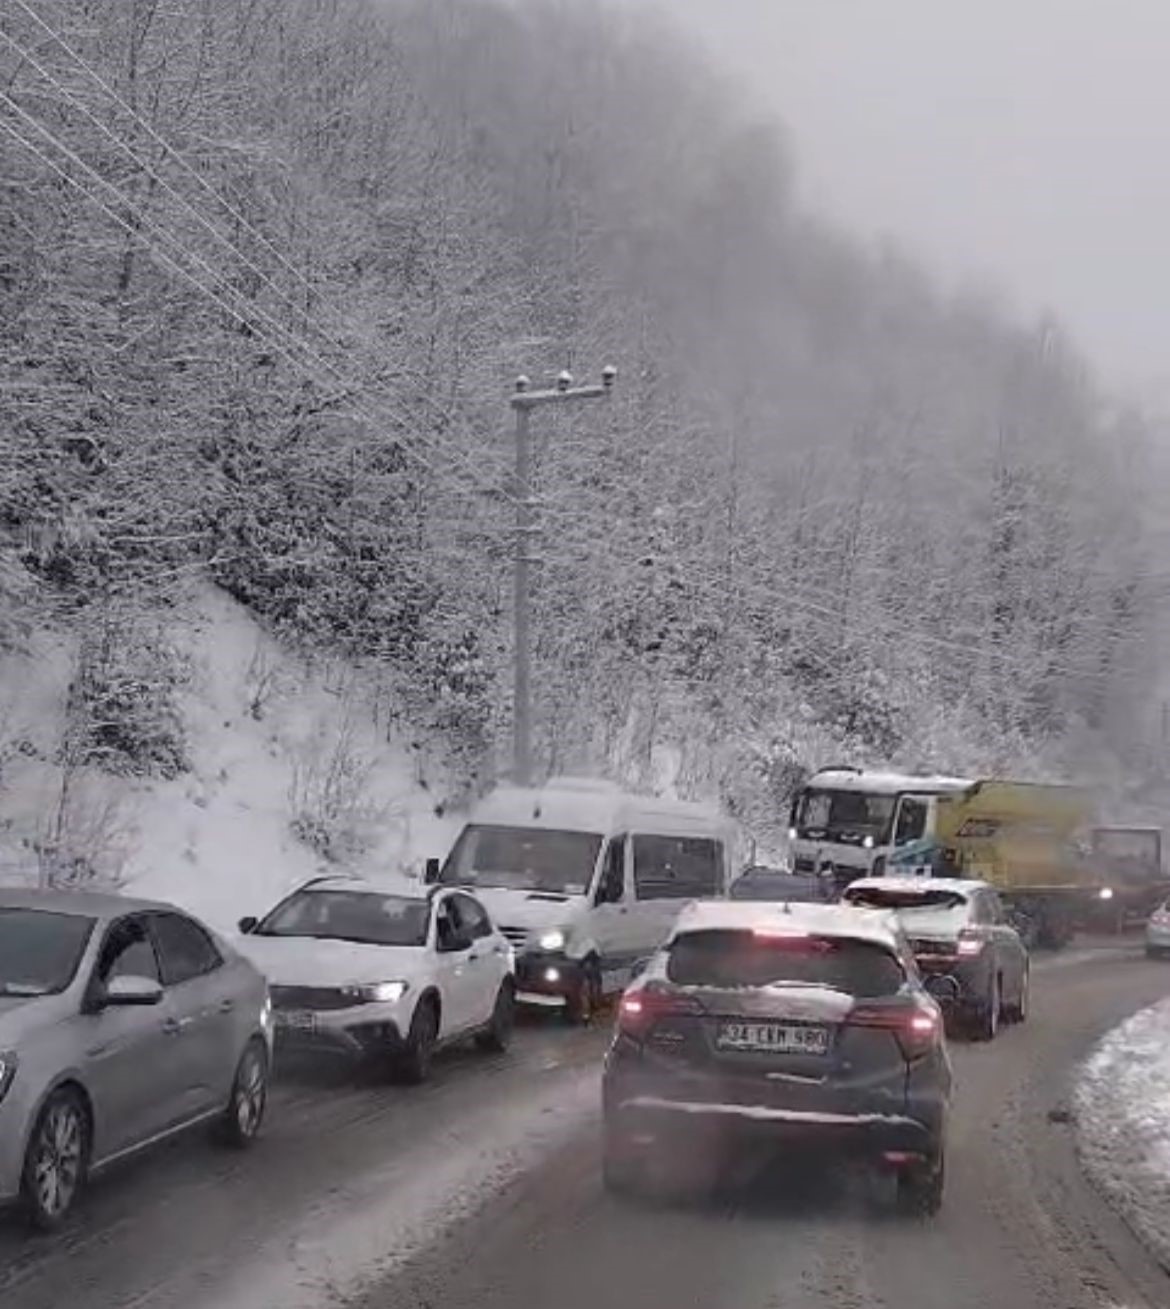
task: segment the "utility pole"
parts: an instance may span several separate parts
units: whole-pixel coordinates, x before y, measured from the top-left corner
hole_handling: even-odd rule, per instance
[[[531,597],[532,538],[536,532],[532,479],[532,459],[530,425],[531,411],[539,406],[583,400],[609,398],[617,375],[615,367],[607,366],[602,371],[601,385],[574,386],[572,375],[567,371],[560,373],[553,389],[529,391],[530,381],[524,375],[517,379],[511,402],[515,415],[515,468],[513,493],[516,501],[514,571],[514,657],[513,732],[513,781],[520,786],[530,785],[532,776]]]

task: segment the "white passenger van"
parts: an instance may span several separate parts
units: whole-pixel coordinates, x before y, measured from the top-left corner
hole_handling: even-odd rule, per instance
[[[445,862],[428,864],[427,881],[472,888],[515,949],[519,1000],[563,1008],[571,1021],[587,1022],[600,998],[625,986],[636,962],[652,953],[667,936],[680,909],[691,900],[726,896],[736,855],[736,827],[713,807],[632,795],[607,782],[560,777],[537,789],[504,787],[492,792],[476,806]]]

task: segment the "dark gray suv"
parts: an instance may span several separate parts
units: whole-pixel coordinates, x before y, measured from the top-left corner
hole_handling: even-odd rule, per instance
[[[937,1212],[943,1195],[946,1126],[952,1079],[939,1004],[921,981],[908,945],[892,916],[839,906],[700,902],[683,911],[667,943],[623,996],[603,1080],[605,1181],[610,1190],[625,1192],[651,1188],[681,1160],[719,1167],[735,1145],[757,1141],[796,1150],[852,1155],[896,1173],[900,1207],[920,1214]],[[954,982],[940,978],[934,988],[949,995]]]

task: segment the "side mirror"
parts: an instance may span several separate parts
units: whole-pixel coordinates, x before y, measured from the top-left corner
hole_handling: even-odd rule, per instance
[[[441,862],[438,858],[432,857],[426,860],[423,878],[424,884],[431,885],[438,883],[441,868]]]
[[[925,980],[925,989],[939,1004],[945,1007],[954,1004],[960,996],[960,987],[955,978],[948,975],[932,975]]]
[[[244,935],[250,934],[255,931],[259,921],[256,916],[245,916],[239,920],[238,925],[239,932]]]
[[[437,950],[441,953],[453,953],[460,952],[470,949],[473,942],[471,937],[464,932],[451,930],[447,932],[440,931],[437,940]]]
[[[163,988],[157,980],[131,975],[115,977],[106,987],[103,999],[107,1007],[141,1006],[157,1005],[163,998]]]

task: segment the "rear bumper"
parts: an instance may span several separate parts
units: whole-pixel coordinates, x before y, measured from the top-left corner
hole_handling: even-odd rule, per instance
[[[952,956],[923,954],[915,956],[922,977],[948,976],[954,979],[959,989],[959,995],[953,1005],[965,1008],[984,1004],[990,989],[991,975],[990,957],[979,956],[972,959],[962,959]]]
[[[650,1095],[641,1095],[618,1101],[607,1109],[606,1126],[610,1136],[628,1150],[647,1149],[669,1144],[685,1136],[690,1147],[701,1137],[708,1145],[746,1143],[770,1144],[812,1153],[879,1158],[887,1154],[926,1156],[935,1152],[941,1141],[941,1129],[907,1116],[882,1114],[849,1114],[675,1099]]]

